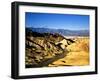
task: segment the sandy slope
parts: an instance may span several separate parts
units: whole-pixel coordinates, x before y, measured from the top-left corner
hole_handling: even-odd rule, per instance
[[[89,38],[76,38],[75,40],[76,42],[66,47],[66,48],[69,52],[65,54],[67,55],[63,58],[53,62],[52,64],[49,64],[49,66],[80,66],[89,65]]]

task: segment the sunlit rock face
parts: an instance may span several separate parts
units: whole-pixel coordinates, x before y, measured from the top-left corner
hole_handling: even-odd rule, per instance
[[[32,30],[26,30],[26,58],[25,59],[26,67],[36,67],[43,66],[43,62],[45,62],[47,60],[52,58],[56,56],[56,55],[63,54],[64,51],[63,50],[61,47],[56,45],[55,43],[58,42],[63,39],[63,37],[57,34],[44,33],[42,34],[35,32],[30,31]],[[48,65],[47,63],[46,66]]]
[[[61,66],[70,66],[77,65],[75,66],[80,65],[88,65],[89,63],[89,45],[87,41],[88,41],[88,38],[86,39],[69,38],[63,36],[57,33],[42,33],[34,32],[30,29],[26,28],[26,36],[25,47],[26,45],[25,52],[25,67],[27,68],[42,67]]]

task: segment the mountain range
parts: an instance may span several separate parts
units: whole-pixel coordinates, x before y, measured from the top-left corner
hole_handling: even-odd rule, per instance
[[[61,29],[57,29],[43,28],[36,28],[30,27],[26,27],[26,29],[29,29],[34,32],[43,33],[58,33],[65,36],[89,36],[89,30],[75,30]]]

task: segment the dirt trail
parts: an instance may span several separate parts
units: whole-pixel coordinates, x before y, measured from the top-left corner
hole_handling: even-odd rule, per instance
[[[55,61],[59,60],[60,59],[65,57],[67,52],[67,50],[65,50],[64,53],[57,55],[55,57],[45,60],[41,63],[40,62],[40,66],[47,66]]]

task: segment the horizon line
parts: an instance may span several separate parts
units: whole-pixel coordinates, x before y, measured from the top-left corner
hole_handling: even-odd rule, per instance
[[[72,30],[77,31],[78,30],[79,31],[84,30],[88,30],[89,32],[89,29],[83,29],[77,30],[79,29],[72,29],[74,30],[70,29],[63,29],[59,28],[62,30],[69,30],[74,31]],[[25,27],[28,28],[42,28],[53,29],[57,30],[57,28],[53,28],[41,27]]]

